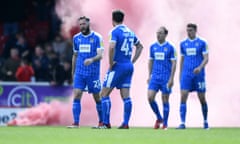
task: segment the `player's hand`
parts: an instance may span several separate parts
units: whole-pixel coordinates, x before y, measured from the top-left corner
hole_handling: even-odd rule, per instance
[[[193,73],[196,74],[200,73],[201,69],[202,68],[198,67],[194,69]]]
[[[89,64],[93,63],[93,59],[89,58],[87,59],[85,59],[84,64],[86,66],[91,65]]]

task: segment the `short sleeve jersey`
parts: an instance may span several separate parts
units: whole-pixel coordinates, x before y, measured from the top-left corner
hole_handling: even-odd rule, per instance
[[[180,47],[181,55],[184,56],[184,60],[182,70],[182,75],[194,76],[193,71],[193,70],[201,64],[204,58],[203,56],[204,54],[208,54],[208,47],[206,41],[198,37],[193,40],[187,39],[183,41],[180,43]],[[204,76],[205,74],[204,69],[201,70],[200,75]]]
[[[153,60],[152,73],[151,72],[152,78],[156,79],[160,79],[165,81],[169,81],[168,80],[171,74],[172,60],[176,60],[177,58],[176,52],[174,46],[168,42],[161,44],[158,42],[154,42],[150,47],[150,59]]]
[[[98,75],[100,74],[100,61],[97,61],[87,66],[84,65],[84,63],[85,59],[96,56],[97,54],[97,49],[103,49],[103,43],[101,35],[96,32],[92,31],[89,35],[84,35],[81,33],[76,34],[73,38],[73,49],[74,53],[78,53],[77,60],[76,59],[75,73],[81,75],[85,76]]]
[[[131,58],[132,54],[133,45],[136,45],[139,41],[134,32],[130,30],[127,26],[123,25],[118,25],[112,29],[110,33],[110,42],[112,42],[116,43],[114,56],[113,59],[115,61],[119,63],[126,63],[131,62]]]

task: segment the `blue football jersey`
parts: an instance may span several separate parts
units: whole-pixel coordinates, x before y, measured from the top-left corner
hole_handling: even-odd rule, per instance
[[[131,58],[132,54],[133,45],[137,44],[139,41],[134,32],[130,30],[127,26],[123,25],[118,25],[112,29],[110,33],[110,42],[114,42],[116,43],[114,56],[113,59],[115,61],[120,63],[124,63],[131,62]]]
[[[88,35],[83,35],[81,32],[77,34],[73,37],[73,49],[74,53],[78,53],[77,59],[76,60],[75,73],[81,75],[85,76],[98,75],[100,74],[100,61],[97,61],[87,66],[84,65],[84,60],[88,58],[93,57],[97,55],[97,49],[103,49],[103,43],[101,35],[93,31],[90,31],[92,32]]]
[[[150,47],[150,59],[154,60],[153,61],[151,77],[154,79],[159,79],[164,81],[168,81],[170,77],[171,73],[171,70],[172,64],[171,60],[176,60],[177,58],[176,52],[174,47],[168,42],[164,42],[166,43],[161,44],[158,42],[154,42]]]
[[[182,75],[194,76],[193,70],[201,64],[204,58],[203,55],[208,53],[208,47],[206,41],[198,37],[193,40],[187,39],[183,41],[180,43],[180,47],[181,55],[184,56],[184,60],[182,70]],[[204,68],[203,68],[199,74],[200,75],[204,76],[205,75]]]

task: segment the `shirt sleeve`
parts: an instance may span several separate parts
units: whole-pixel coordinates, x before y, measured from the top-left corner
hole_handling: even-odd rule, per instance
[[[98,39],[97,45],[97,49],[104,49],[103,40],[101,36],[99,36]]]
[[[180,50],[181,56],[184,56],[185,54],[183,44],[182,42],[180,45]]]
[[[154,54],[152,50],[153,48],[152,47],[154,46],[150,46],[150,52],[149,50],[150,54],[150,55],[149,59],[151,59],[149,60],[154,59]]]
[[[109,42],[114,42],[114,44],[117,40],[117,36],[116,31],[111,31],[109,34]]]
[[[177,54],[176,50],[172,45],[171,58],[169,59],[173,60],[177,60]]]
[[[75,40],[76,38],[74,36],[73,41],[73,51],[74,53],[78,52],[78,46],[76,44]]]
[[[202,54],[208,54],[208,46],[207,42],[203,41],[202,52]]]

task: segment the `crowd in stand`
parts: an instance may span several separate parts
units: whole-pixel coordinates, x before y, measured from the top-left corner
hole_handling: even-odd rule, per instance
[[[6,10],[11,7],[12,9],[14,1],[20,8],[19,13],[15,10],[11,20],[8,15],[0,15],[0,81],[37,82],[48,82],[52,85],[56,85],[71,84],[71,67],[72,47],[71,40],[67,40],[62,37],[60,33],[60,28],[61,22],[57,16],[54,9],[55,5],[55,0],[10,0],[6,2],[1,2],[4,7],[3,10]]]

